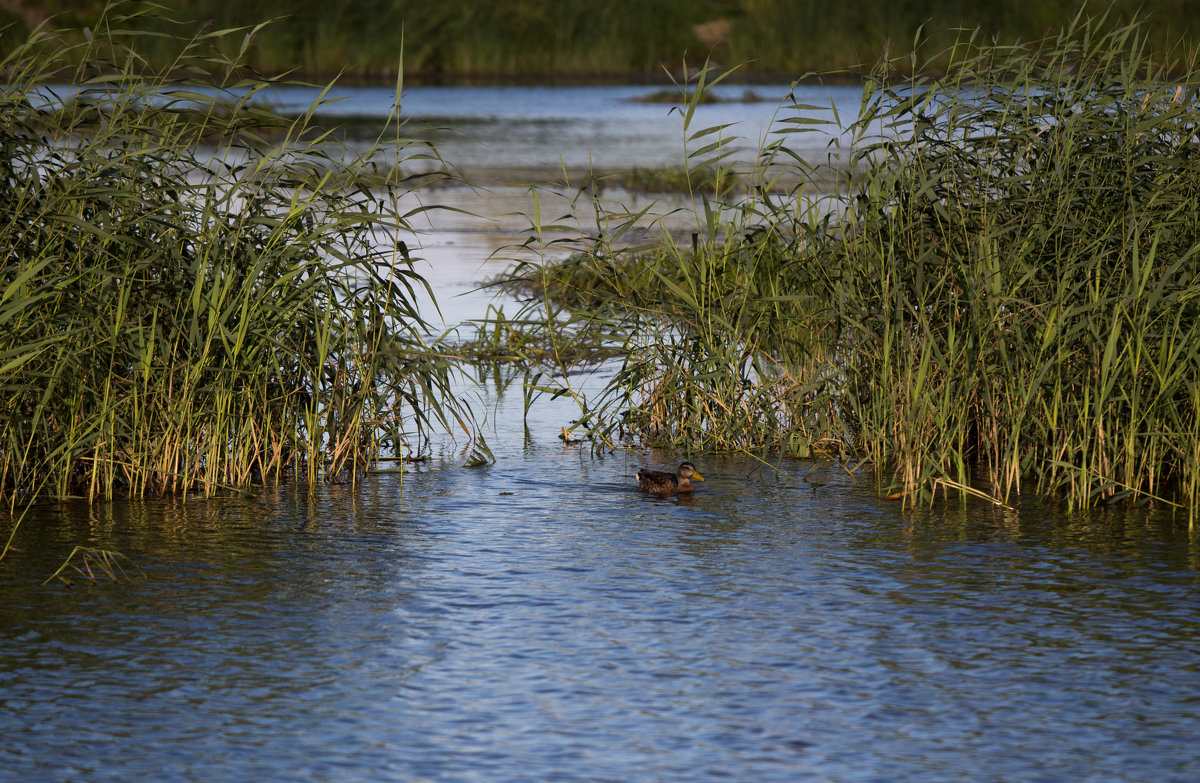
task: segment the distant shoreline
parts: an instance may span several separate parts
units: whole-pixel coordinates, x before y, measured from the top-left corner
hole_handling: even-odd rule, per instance
[[[1144,0],[1093,0],[1077,8],[1054,9],[1037,0],[988,5],[956,0],[903,10],[884,0],[866,0],[853,4],[798,4],[790,0],[691,0],[658,4],[631,0],[610,0],[602,4],[561,4],[551,13],[543,0],[514,0],[501,4],[470,0],[434,4],[402,0],[361,0],[304,5],[301,12],[281,1],[258,4],[235,0],[180,0],[171,8],[150,12],[140,3],[119,4],[122,30],[152,33],[138,43],[148,68],[166,68],[179,54],[172,41],[192,35],[210,45],[213,31],[223,31],[220,57],[243,62],[247,74],[359,85],[394,84],[402,67],[405,83],[422,85],[589,84],[670,83],[706,63],[735,83],[795,82],[854,83],[885,70],[901,79],[917,74],[935,77],[942,72],[954,47],[999,46],[1033,58],[1054,42],[1046,36],[1078,15],[1096,32],[1140,15]],[[103,5],[92,0],[60,0],[54,15],[27,4],[0,0],[0,53],[10,49],[40,24],[46,34],[66,33],[70,43],[83,43],[71,32],[104,26]],[[1151,59],[1187,69],[1200,36],[1200,18],[1178,7],[1155,9],[1139,21],[1140,40]]]
[[[405,86],[437,87],[500,86],[660,86],[667,89],[684,83],[684,74],[677,72],[630,72],[623,74],[557,73],[511,75],[472,73],[436,73],[406,70],[402,77]],[[806,84],[843,85],[862,84],[866,75],[835,71],[819,74],[797,74],[780,71],[745,72],[737,68],[722,80],[723,85],[746,87],[797,83]],[[334,80],[341,85],[361,87],[394,87],[396,72],[361,73],[353,71],[337,72],[314,71],[256,72],[266,78],[282,78],[315,84],[326,84]],[[725,66],[712,64],[712,74],[717,75],[725,72]],[[939,76],[941,71],[928,71],[925,76]]]

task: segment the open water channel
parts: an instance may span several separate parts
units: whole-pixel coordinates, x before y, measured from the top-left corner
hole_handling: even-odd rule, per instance
[[[871,481],[834,464],[782,463],[775,472],[742,458],[696,458],[707,480],[691,498],[657,498],[637,492],[632,474],[643,464],[674,465],[680,454],[595,452],[554,437],[577,413],[566,399],[540,401],[526,421],[519,389],[484,386],[474,392],[486,416],[495,464],[468,470],[453,450],[415,472],[370,474],[357,486],[329,486],[314,495],[285,489],[241,497],[44,506],[0,568],[0,779],[30,781],[176,780],[227,781],[1192,781],[1200,768],[1200,543],[1186,522],[1167,514],[1114,510],[1076,517],[1028,498],[1017,514],[977,505],[913,514],[879,498]],[[562,88],[561,99],[545,98],[545,88],[462,88],[521,117],[481,114],[467,142],[554,160],[557,138],[572,150],[592,133],[606,133],[594,159],[654,145],[668,111],[613,98],[622,88]],[[487,258],[519,230],[519,218],[484,221],[448,214],[421,238],[424,271],[435,282],[448,326],[479,314],[487,299],[471,288],[507,263]],[[41,585],[76,544],[120,550],[146,574],[119,584]],[[504,172],[493,171],[476,213],[500,215],[523,198]],[[451,105],[443,87],[412,91],[413,104]],[[548,124],[544,142],[519,143],[527,122]],[[744,118],[773,105],[736,104]],[[429,198],[472,198],[442,190]],[[509,155],[476,153],[484,163]]]

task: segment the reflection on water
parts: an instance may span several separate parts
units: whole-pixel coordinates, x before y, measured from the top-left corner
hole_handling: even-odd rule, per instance
[[[596,229],[596,203],[612,214],[625,214],[651,208],[641,226],[655,237],[684,225],[694,227],[704,221],[681,196],[667,194],[647,195],[618,192],[606,193],[594,203],[590,198],[574,199],[575,193],[561,188],[540,188],[538,194],[542,229],[540,242],[531,240],[536,234],[535,205],[529,188],[495,185],[484,187],[443,187],[408,195],[409,208],[432,203],[437,207],[413,219],[414,232],[403,237],[416,259],[413,268],[428,280],[436,296],[436,308],[431,298],[418,291],[421,314],[438,330],[458,328],[461,338],[469,338],[474,331],[466,322],[486,316],[489,305],[503,306],[510,317],[515,310],[512,301],[497,297],[496,289],[484,287],[519,261],[535,261],[562,257],[576,246],[554,243],[576,239]]]
[[[501,460],[475,471],[448,461],[411,475],[373,475],[357,488],[333,486],[312,497],[281,491],[256,497],[47,508],[0,571],[4,600],[0,615],[0,767],[15,779],[524,780],[1186,780],[1193,773],[1195,725],[1200,713],[1196,544],[1184,526],[1152,515],[1062,522],[1051,509],[1031,508],[1018,517],[980,507],[914,516],[904,514],[835,465],[782,464],[778,474],[740,458],[702,460],[708,482],[690,499],[657,498],[636,491],[632,474],[641,463],[668,464],[673,455],[593,454],[553,440],[554,427],[570,410],[548,405],[523,442],[515,411],[499,400]],[[145,581],[67,589],[37,583],[76,542],[121,549],[149,572]]]
[[[1193,779],[1200,695],[1198,543],[1184,523],[1136,509],[1067,519],[1058,508],[1028,505],[1018,516],[975,505],[939,512],[905,513],[835,464],[782,463],[776,470],[739,457],[696,459],[708,480],[692,498],[659,498],[636,492],[633,474],[641,465],[671,466],[679,455],[600,453],[556,441],[557,430],[577,413],[566,398],[539,401],[526,421],[519,391],[479,390],[497,463],[467,470],[454,452],[411,475],[375,474],[356,487],[330,486],[313,495],[280,490],[252,497],[43,506],[26,522],[0,571],[0,777],[16,780],[544,781],[645,780],[1185,781]],[[434,280],[448,325],[480,315],[488,297],[469,290],[508,262],[488,257],[521,229],[510,213],[526,192],[497,186],[470,210],[488,220],[441,211],[420,239],[423,270]],[[77,543],[121,551],[147,571],[147,578],[123,584],[40,585]],[[455,189],[434,198],[469,198]]]
[[[663,91],[663,85],[627,85],[623,86],[459,86],[406,88],[402,97],[400,117],[407,121],[406,132],[421,135],[429,128],[444,158],[464,171],[470,181],[483,184],[525,182],[543,173],[601,171],[626,171],[634,167],[676,166],[685,162],[683,116],[679,107],[644,100]],[[689,131],[726,125],[723,135],[746,161],[765,143],[777,140],[788,119],[799,117],[827,122],[856,116],[861,96],[860,87],[804,85],[792,88],[783,84],[752,87],[718,85],[710,93],[721,101],[698,106]],[[365,128],[388,114],[395,100],[392,88],[338,87],[326,98],[317,115],[335,122],[366,121]],[[822,159],[832,135],[826,126],[807,125],[808,133],[787,134],[787,146],[803,158]],[[275,107],[284,112],[304,112],[319,95],[317,89],[281,88],[269,95]],[[694,152],[717,138],[708,135],[688,146]],[[364,138],[375,139],[375,132],[366,132]]]
[[[492,294],[476,290],[479,284],[500,275],[517,257],[529,259],[529,252],[517,249],[531,237],[533,224],[573,226],[573,231],[549,230],[541,238],[543,247],[558,239],[596,232],[598,223],[590,193],[580,194],[590,174],[621,174],[633,169],[683,165],[688,154],[716,140],[708,134],[686,145],[683,116],[678,107],[640,100],[663,90],[661,85],[608,86],[414,87],[404,91],[401,115],[407,123],[401,135],[435,141],[440,155],[469,185],[420,190],[407,196],[406,211],[427,208],[411,218],[416,235],[402,237],[421,259],[415,267],[438,291],[438,310],[425,298],[422,311],[437,329],[452,329],[485,313]],[[844,122],[856,115],[862,91],[856,87],[758,85],[750,92],[759,99],[747,102],[747,87],[719,85],[712,92],[724,102],[698,105],[689,132],[722,125],[731,161],[747,169],[763,146],[782,139],[793,153],[817,165],[827,160],[838,116]],[[391,88],[340,87],[331,92],[317,113],[319,122],[348,124],[350,145],[374,143],[395,99]],[[676,194],[636,194],[609,187],[597,199],[610,214],[648,213],[639,225],[656,233],[664,229],[694,231],[705,224],[704,205]],[[303,112],[318,98],[319,90],[285,87],[268,94],[277,110]],[[832,125],[805,125],[806,133],[780,133],[798,115]],[[541,185],[536,208],[528,183]],[[429,161],[406,165],[404,170],[430,168]]]

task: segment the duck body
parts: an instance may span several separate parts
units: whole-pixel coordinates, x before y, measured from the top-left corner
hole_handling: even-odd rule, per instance
[[[683,462],[675,473],[644,469],[638,471],[637,476],[639,487],[643,490],[656,493],[689,493],[695,490],[691,480],[705,481],[704,477],[698,472],[693,464],[689,462]]]

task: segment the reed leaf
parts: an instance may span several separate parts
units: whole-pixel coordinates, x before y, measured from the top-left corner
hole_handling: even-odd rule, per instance
[[[1200,263],[1200,160],[1195,120],[1200,78],[1192,60],[1151,57],[1142,22],[1116,23],[1081,12],[1060,31],[1026,44],[992,44],[969,32],[948,50],[928,55],[946,69],[884,62],[865,78],[860,111],[830,140],[830,161],[840,175],[838,191],[778,142],[763,144],[753,170],[738,173],[743,182],[799,182],[787,194],[756,188],[744,193],[697,194],[693,234],[661,230],[657,247],[631,247],[609,233],[579,237],[567,259],[547,248],[541,264],[514,269],[507,290],[540,292],[519,316],[527,340],[567,324],[601,324],[618,358],[605,390],[588,408],[594,434],[680,449],[766,451],[789,457],[842,456],[873,462],[882,492],[913,501],[983,494],[1003,506],[1024,490],[1060,496],[1071,506],[1150,501],[1197,510],[1200,361]],[[682,112],[684,139],[701,147],[696,161],[721,152],[703,147],[728,129],[695,129]],[[693,105],[712,78],[703,73],[684,89]]]
[[[353,154],[311,123],[312,111],[296,120],[274,116],[250,99],[268,86],[264,82],[223,83],[245,63],[219,54],[223,45],[259,29],[206,32],[192,39],[156,36],[154,45],[176,47],[169,70],[150,71],[140,53],[147,36],[122,26],[132,6],[115,3],[85,37],[36,35],[8,55],[0,92],[0,244],[0,496],[15,506],[44,494],[104,497],[229,488],[288,480],[352,480],[382,452],[414,448],[435,429],[462,428],[481,455],[469,408],[451,392],[454,366],[417,311],[414,290],[429,287],[395,252],[399,236],[412,230],[400,182],[368,190],[337,174],[364,171],[380,159],[437,154],[404,139],[395,116],[372,149]],[[137,8],[139,18],[166,11]]]

